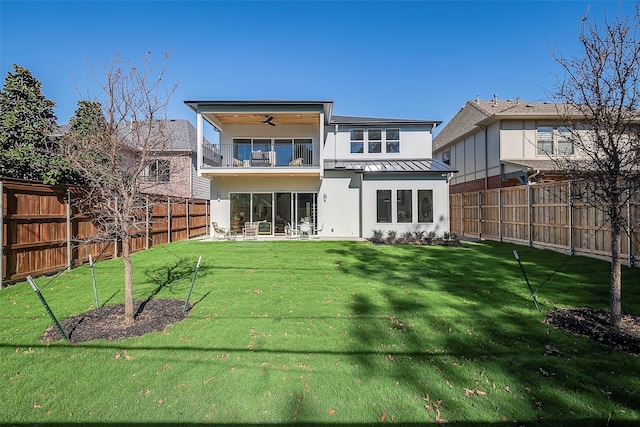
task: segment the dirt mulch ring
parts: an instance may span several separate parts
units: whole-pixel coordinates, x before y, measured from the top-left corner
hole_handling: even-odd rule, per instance
[[[555,309],[548,312],[545,322],[571,334],[587,337],[609,347],[640,357],[640,316],[628,315],[623,315],[620,328],[612,327],[609,323],[609,312],[602,310],[590,308],[574,308],[572,309]]]
[[[168,299],[154,299],[147,301],[134,303],[135,322],[131,326],[125,327],[122,323],[124,316],[124,304],[104,306],[78,315],[60,322],[61,327],[71,342],[78,343],[101,339],[113,341],[125,338],[136,337],[152,332],[162,331],[169,325],[183,320],[186,316],[183,312],[184,301]],[[63,339],[56,326],[50,326],[40,338],[47,341],[58,341]]]

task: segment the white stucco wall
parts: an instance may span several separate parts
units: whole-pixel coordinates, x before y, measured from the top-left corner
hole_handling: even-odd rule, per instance
[[[434,231],[441,237],[445,231],[450,231],[449,222],[449,200],[448,183],[441,179],[402,179],[396,180],[367,178],[363,181],[362,202],[363,217],[362,222],[362,229],[363,237],[372,237],[372,230],[383,230],[386,234],[387,230],[394,230],[400,233],[407,231],[415,231],[422,230],[427,232]],[[412,190],[412,223],[397,223],[396,190]],[[377,190],[392,190],[392,223],[378,223],[376,218],[377,206]],[[433,223],[417,223],[418,213],[418,190],[433,190]]]
[[[318,197],[318,222],[323,228],[322,236],[327,237],[359,237],[360,223],[360,191],[359,186],[361,175],[348,172],[336,172],[330,171],[326,172],[320,187],[320,191]]]
[[[330,126],[326,128],[327,134],[324,155],[324,159],[347,159],[362,160],[385,159],[423,159],[432,157],[432,137],[431,128],[424,127],[404,128],[397,126],[380,127],[374,129],[396,129],[400,128],[400,153],[386,153],[386,148],[384,139],[383,137],[382,153],[350,153],[350,131],[353,129],[367,129],[372,127],[365,128],[354,126],[338,126],[337,138],[335,135],[335,126]],[[366,150],[366,140],[365,142],[365,152]]]

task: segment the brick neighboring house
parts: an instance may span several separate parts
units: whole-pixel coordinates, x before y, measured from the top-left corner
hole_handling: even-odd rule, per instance
[[[552,180],[561,178],[552,159],[556,156],[574,156],[574,151],[570,136],[571,132],[570,128],[562,122],[555,104],[528,102],[518,100],[481,100],[467,101],[458,113],[447,123],[433,140],[434,157],[458,170],[450,181],[450,194],[513,186]]]
[[[198,175],[197,170],[197,132],[194,126],[186,119],[167,119],[162,121],[165,133],[168,137],[168,144],[159,152],[153,154],[154,159],[147,167],[144,173],[147,182],[143,193],[154,195],[210,200],[210,181]],[[51,136],[58,139],[70,131],[70,124],[59,126]],[[135,150],[129,149],[130,154],[135,157]]]
[[[145,172],[147,179],[154,184],[145,190],[145,193],[183,198],[210,199],[210,180],[197,175],[197,132],[194,126],[186,119],[169,119],[164,122],[165,132],[169,137],[169,145],[163,149],[161,153],[157,154]]]

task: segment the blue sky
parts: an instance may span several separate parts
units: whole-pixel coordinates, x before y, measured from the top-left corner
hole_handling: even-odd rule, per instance
[[[3,80],[14,62],[29,69],[43,84],[43,94],[54,102],[59,125],[67,122],[88,91],[97,96],[87,61],[99,67],[117,54],[139,63],[148,50],[158,59],[166,52],[171,52],[167,81],[179,84],[168,109],[169,118],[186,118],[195,123],[195,115],[182,102],[186,100],[237,100],[266,99],[334,101],[334,114],[369,117],[408,118],[447,121],[471,98],[491,99],[495,93],[500,99],[547,100],[547,91],[553,90],[559,68],[551,58],[551,49],[566,57],[579,54],[578,34],[581,17],[588,11],[591,18],[601,19],[604,11],[612,18],[620,8],[627,13],[633,9],[634,1],[391,1],[284,1],[126,1],[0,1],[0,72]]]

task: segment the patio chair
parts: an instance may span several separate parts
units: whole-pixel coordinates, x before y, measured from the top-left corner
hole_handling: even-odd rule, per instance
[[[229,239],[229,229],[220,227],[218,226],[217,222],[213,222],[212,225],[214,233],[214,239]]]
[[[314,233],[315,237],[319,239],[321,236],[324,225],[324,223],[322,223],[321,227],[318,228],[318,227],[315,228]]]
[[[258,223],[256,223],[246,222],[243,228],[243,238],[244,240],[251,239],[257,240],[258,230]]]
[[[291,224],[287,221],[286,224],[284,228],[285,233],[289,239],[298,239],[301,237],[300,236],[297,229],[292,228]]]
[[[299,227],[299,230],[300,238],[302,238],[302,236],[306,234],[307,238],[311,239],[312,237],[313,230],[309,222],[302,222]]]

